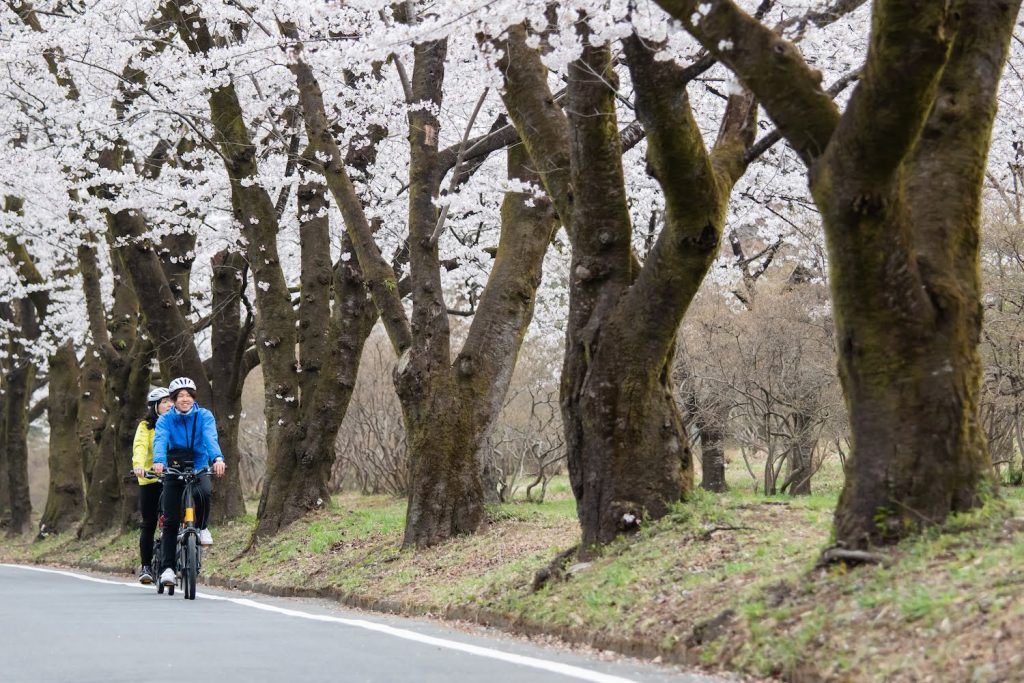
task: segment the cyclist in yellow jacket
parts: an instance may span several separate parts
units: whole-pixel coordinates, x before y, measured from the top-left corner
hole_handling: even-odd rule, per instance
[[[148,479],[143,475],[153,467],[153,442],[156,422],[160,416],[169,411],[173,403],[166,388],[156,388],[147,395],[147,415],[139,424],[133,441],[133,469],[140,485],[139,500],[142,522],[139,542],[141,561],[141,568],[138,575],[139,581],[144,584],[151,584],[154,578],[150,563],[153,555],[154,537],[160,510],[160,497],[162,490],[162,483],[157,479]]]

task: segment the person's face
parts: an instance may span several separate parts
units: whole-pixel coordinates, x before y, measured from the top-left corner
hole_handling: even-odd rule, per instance
[[[169,411],[173,405],[173,401],[172,401],[169,396],[161,399],[158,403],[156,410],[158,415],[162,415]]]
[[[194,404],[194,399],[187,391],[182,390],[177,393],[174,401],[174,405],[179,412],[184,413],[188,412]]]

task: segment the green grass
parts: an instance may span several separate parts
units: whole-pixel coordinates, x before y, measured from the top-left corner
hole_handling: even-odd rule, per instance
[[[701,661],[761,675],[800,677],[808,666],[826,666],[837,679],[864,680],[863,671],[884,672],[899,680],[908,664],[890,653],[893,637],[915,653],[914,665],[963,674],[946,641],[963,633],[994,639],[989,614],[1008,619],[1024,616],[1023,582],[1024,533],[1004,534],[1004,521],[1024,508],[1024,489],[1003,487],[1002,498],[884,551],[891,563],[825,572],[812,569],[822,547],[827,545],[838,488],[830,471],[814,496],[765,498],[738,480],[724,496],[698,490],[660,521],[645,520],[638,533],[617,539],[563,580],[553,580],[536,593],[531,586],[535,572],[578,541],[575,504],[564,478],[554,481],[543,504],[515,501],[487,507],[487,525],[476,535],[456,538],[424,551],[401,550],[406,501],[379,496],[338,495],[329,506],[243,553],[256,520],[251,516],[214,530],[217,542],[203,569],[212,575],[288,585],[335,588],[355,595],[392,600],[442,614],[447,605],[486,607],[553,631],[563,627],[660,643],[666,653],[681,652],[695,625],[730,609],[737,614],[722,634],[687,653]],[[53,537],[15,549],[0,545],[3,557],[51,562],[93,562],[128,567],[134,565],[136,535],[124,533],[81,542],[69,537]]]

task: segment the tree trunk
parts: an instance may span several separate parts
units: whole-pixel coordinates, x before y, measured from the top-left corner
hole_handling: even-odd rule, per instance
[[[721,493],[728,490],[725,473],[725,442],[727,434],[728,419],[730,411],[727,407],[710,411],[699,423],[702,464],[702,473],[701,488],[708,491]]]
[[[77,413],[77,432],[79,447],[82,478],[88,488],[92,480],[92,470],[97,457],[98,449],[105,424],[105,416],[103,412],[104,362],[96,346],[93,344],[86,347],[76,389],[78,402]]]
[[[114,526],[119,520],[121,512],[122,479],[127,477],[130,469],[131,443],[130,436],[125,452],[117,453],[122,420],[140,418],[139,407],[145,404],[145,391],[139,396],[129,390],[132,367],[141,351],[138,333],[138,303],[127,272],[119,252],[111,249],[111,263],[114,273],[113,301],[108,315],[103,303],[100,269],[94,244],[87,239],[77,248],[95,360],[102,361],[103,374],[102,387],[94,393],[91,384],[97,381],[92,375],[100,366],[94,366],[88,357],[83,364],[83,398],[89,399],[80,403],[79,439],[88,440],[90,428],[98,434],[97,445],[86,485],[86,516],[78,530],[78,537],[87,538]],[[128,464],[119,472],[117,466],[119,457]],[[90,404],[101,406],[98,414],[90,409]],[[124,413],[130,409],[130,418]]]
[[[280,450],[268,463],[267,481],[261,501],[254,538],[270,536],[312,510],[321,508],[330,496],[328,485],[335,456],[335,441],[354,389],[364,345],[378,317],[374,304],[367,296],[367,290],[350,242],[346,237],[343,244],[343,258],[334,268],[334,309],[330,317],[326,342],[322,357],[316,358],[317,381],[304,401],[304,419],[289,431],[293,438],[281,439]]]
[[[0,529],[8,529],[11,521],[11,508],[8,455],[5,449],[0,448]],[[6,444],[7,440],[6,411],[6,381],[10,366],[11,358],[5,357],[0,359],[0,391],[0,414],[0,444]],[[0,318],[4,323],[13,324],[13,312],[9,303],[0,301]]]
[[[786,478],[781,490],[792,495],[808,495],[812,494],[811,483],[813,472],[813,456],[817,443],[813,430],[810,416],[797,412],[792,415],[791,419],[793,426],[793,439],[788,457]]]
[[[145,398],[149,388],[149,367],[152,357],[152,346],[146,340],[141,340],[126,352],[124,361],[109,367],[104,386],[104,405],[106,424],[101,436],[86,497],[87,514],[77,533],[80,538],[88,538],[112,528],[129,528],[137,515],[137,483],[130,472],[133,437],[139,421],[143,415],[138,406],[145,406]]]
[[[448,314],[442,291],[437,245],[432,236],[439,216],[434,201],[439,192],[438,144],[440,125],[436,115],[426,108],[412,108],[409,113],[409,246],[413,304],[412,323],[412,345],[400,358],[395,373],[395,386],[402,405],[410,457],[411,483],[404,539],[405,546],[426,547],[455,535],[474,533],[484,519],[483,495],[474,448],[467,448],[468,411],[452,399],[458,390],[452,375]],[[411,88],[415,99],[441,106],[447,45],[443,40],[416,44]]]
[[[326,181],[342,213],[363,273],[400,360],[394,376],[405,419],[412,471],[405,544],[423,547],[457,534],[474,532],[483,518],[482,496],[476,455],[500,409],[522,338],[532,313],[534,294],[539,281],[540,265],[555,223],[546,202],[539,202],[536,212],[525,206],[525,196],[508,194],[503,212],[503,229],[497,259],[465,344],[452,367],[447,312],[441,287],[436,239],[438,213],[435,204],[442,175],[458,163],[445,166],[437,149],[439,122],[429,111],[410,111],[409,257],[413,306],[411,331],[397,289],[394,271],[382,258],[361,206],[335,144],[328,131],[319,87],[310,69],[299,58],[291,66],[298,82],[308,136],[330,161],[322,165]],[[411,87],[414,99],[440,104],[446,46],[442,41],[415,45],[415,62]],[[525,156],[509,151],[521,177],[525,177]],[[283,24],[282,31],[293,40],[299,40],[294,28]],[[466,169],[453,168],[457,179]]]
[[[544,255],[558,224],[549,201],[510,191],[503,201],[501,233],[496,259],[466,340],[454,364],[454,386],[440,390],[440,396],[418,403],[406,416],[415,418],[416,434],[408,433],[413,464],[405,540],[406,545],[428,546],[472,527],[482,513],[486,494],[478,455],[500,414],[521,345],[532,316]],[[539,181],[525,148],[518,146],[508,149],[508,179],[535,182]],[[441,487],[466,501],[461,509],[452,501],[437,500]],[[412,392],[400,383],[400,394]]]
[[[835,514],[836,542],[852,548],[897,541],[922,526],[941,524],[949,514],[976,506],[995,481],[978,417],[980,366],[977,347],[981,319],[980,280],[978,272],[981,195],[1001,73],[1021,1],[968,0],[944,3],[876,0],[868,56],[861,78],[842,116],[820,88],[820,74],[806,66],[798,50],[727,0],[717,3],[707,19],[696,11],[698,0],[658,0],[710,53],[735,71],[759,98],[793,148],[810,168],[810,187],[825,224],[839,353],[839,368],[850,419],[853,446],[844,487]]]
[[[408,547],[428,547],[457,535],[475,532],[484,519],[483,494],[476,454],[479,442],[475,440],[471,414],[473,407],[463,402],[452,401],[456,387],[437,387],[438,391],[418,401],[412,401],[407,394],[402,400],[411,465],[411,482],[403,544]]]
[[[28,356],[19,340],[13,339],[8,349],[12,359],[5,382],[4,422],[5,426],[3,447],[6,453],[9,503],[11,515],[8,535],[15,536],[28,532],[31,520],[31,506],[28,476],[28,449],[27,442],[29,401],[37,370],[36,366]],[[27,298],[18,302],[21,329],[28,339],[38,336],[34,307]]]
[[[9,529],[11,520],[10,505],[9,467],[7,455],[5,451],[0,451],[0,530]],[[3,424],[2,418],[0,418],[0,443],[6,443],[6,428]],[[5,401],[0,397],[0,410],[5,410]]]
[[[568,125],[547,88],[546,73],[535,50],[527,48],[523,28],[515,27],[504,47],[507,60],[505,98],[510,114],[531,155],[573,244],[566,354],[563,368],[561,401],[570,476],[582,530],[581,556],[623,531],[636,529],[644,519],[663,515],[692,488],[692,468],[687,436],[669,385],[671,355],[677,328],[718,249],[729,191],[745,167],[744,155],[754,132],[752,98],[747,94],[731,98],[714,151],[707,153],[686,97],[686,77],[678,66],[656,60],[639,38],[626,43],[637,96],[637,113],[648,136],[648,162],[666,197],[666,225],[642,269],[631,249],[631,227],[626,201],[621,160],[621,142],[614,111],[616,79],[607,47],[590,46],[570,69]]]
[[[212,387],[212,409],[216,417],[219,444],[227,465],[225,475],[215,481],[211,522],[218,523],[244,516],[245,506],[240,477],[240,456],[238,446],[242,391],[249,368],[245,360],[252,315],[248,317],[245,326],[241,324],[240,306],[246,279],[246,266],[244,257],[239,252],[224,250],[213,257],[212,262],[212,353],[209,375]]]
[[[829,233],[840,370],[850,416],[853,445],[846,482],[835,513],[836,539],[852,548],[898,540],[921,526],[940,524],[951,513],[975,507],[995,482],[977,407],[982,373],[978,349],[982,314],[979,263],[981,192],[997,101],[998,83],[1019,2],[1000,4],[968,1],[959,3],[956,36],[929,105],[921,110],[923,127],[893,180],[879,188],[870,168],[851,171],[845,144],[853,137],[837,129],[833,157],[824,159],[845,182],[811,182]],[[838,234],[862,234],[880,247],[872,252],[838,249]],[[867,115],[872,102],[865,96],[864,108],[850,113]],[[861,207],[851,215],[848,206]]]
[[[582,531],[581,555],[586,557],[596,545],[607,543],[620,533],[637,529],[644,520],[660,518],[689,492],[692,482],[691,457],[686,433],[668,381],[669,374],[666,356],[655,362],[632,344],[637,312],[618,305],[636,277],[630,244],[632,228],[627,210],[613,100],[617,83],[607,48],[585,48],[582,59],[571,66],[569,94],[572,184],[575,194],[569,316],[561,396],[570,477]],[[662,318],[662,324],[673,326],[672,318]],[[623,348],[635,348],[636,353],[622,354]]]
[[[49,361],[49,397],[48,416],[50,428],[49,447],[49,491],[39,530],[40,537],[56,533],[64,533],[75,528],[85,512],[85,502],[80,447],[77,430],[79,368],[73,344],[69,342],[59,348]]]
[[[331,320],[331,272],[329,223],[325,188],[320,183],[306,180],[306,163],[300,166],[300,182],[297,194],[297,204],[300,238],[300,301],[297,318],[298,374],[296,392],[300,410],[297,422],[284,426],[285,436],[277,441],[268,458],[266,477],[258,512],[258,523],[254,539],[271,535],[312,509],[318,509],[330,500],[327,485],[333,454],[333,436],[321,443],[317,432],[325,426],[308,419],[318,390],[324,363],[328,362],[327,350],[332,341],[327,337],[340,331],[337,320]],[[303,151],[303,158],[312,159],[316,153],[315,142]],[[327,417],[333,425],[336,417],[332,410]],[[350,386],[346,396],[352,395]]]

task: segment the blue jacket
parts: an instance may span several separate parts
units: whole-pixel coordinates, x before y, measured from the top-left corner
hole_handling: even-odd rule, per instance
[[[182,414],[173,408],[159,418],[156,424],[153,442],[153,462],[166,465],[168,450],[176,448],[189,448],[191,438],[194,455],[194,466],[197,470],[206,467],[216,460],[223,458],[219,445],[215,419],[212,413],[195,403],[188,413]]]

